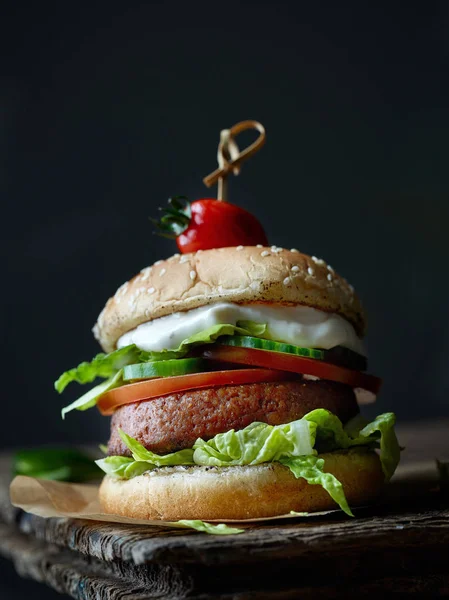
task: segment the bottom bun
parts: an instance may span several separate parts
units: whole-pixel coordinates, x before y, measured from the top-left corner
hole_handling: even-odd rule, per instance
[[[267,463],[259,465],[230,467],[183,466],[159,468],[129,480],[119,480],[105,475],[99,493],[100,502],[105,512],[141,519],[176,521],[182,519],[225,520],[263,518],[287,514],[291,511],[310,512],[338,508],[326,491],[319,485],[310,485],[303,478],[296,479],[289,469],[278,463]],[[363,449],[353,449],[320,455],[324,460],[324,471],[331,473],[342,483],[348,503],[352,506],[368,503],[376,498],[380,492],[384,481],[380,460],[374,451]]]

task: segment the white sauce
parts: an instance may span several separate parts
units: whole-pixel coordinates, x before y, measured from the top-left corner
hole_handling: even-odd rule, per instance
[[[123,335],[117,342],[118,348],[133,344],[144,351],[156,351],[176,349],[187,338],[217,324],[229,324],[236,325],[237,321],[248,320],[269,325],[263,337],[299,346],[327,349],[340,345],[365,355],[364,346],[351,324],[342,317],[333,313],[327,313],[313,308],[302,306],[287,307],[276,305],[252,304],[242,305],[230,303],[218,303],[182,312],[176,313],[141,324],[135,329]]]

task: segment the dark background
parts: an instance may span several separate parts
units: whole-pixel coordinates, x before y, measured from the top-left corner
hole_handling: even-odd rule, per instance
[[[186,194],[193,199],[209,194],[201,179],[215,168],[219,130],[245,118],[258,118],[267,128],[268,144],[231,183],[231,200],[257,214],[275,244],[323,257],[354,284],[368,309],[371,370],[384,378],[384,389],[374,411],[396,410],[401,420],[449,414],[448,140],[449,136],[449,11],[447,2],[228,2],[187,2],[71,3],[1,3],[0,158],[3,256],[6,265],[0,311],[3,331],[2,445],[7,447],[46,442],[106,441],[109,422],[95,412],[70,414],[64,423],[59,418],[60,407],[75,399],[80,390],[75,384],[60,398],[51,385],[62,371],[92,357],[99,349],[90,330],[106,300],[124,280],[146,265],[176,251],[174,243],[153,236],[148,218],[172,194]]]
[[[374,411],[395,410],[401,420],[449,415],[449,372],[448,267],[449,11],[447,2],[321,2],[178,2],[2,2],[0,8],[0,147],[1,249],[6,272],[3,279],[0,314],[2,330],[2,447],[58,442],[106,441],[109,422],[95,412],[70,414],[64,423],[59,418],[60,407],[75,399],[79,390],[74,386],[60,399],[51,384],[62,371],[92,357],[99,349],[89,331],[108,296],[138,269],[176,251],[171,242],[153,237],[147,217],[171,194],[187,194],[193,199],[209,194],[201,179],[214,168],[219,130],[249,117],[265,124],[269,143],[231,184],[231,200],[257,214],[275,244],[324,257],[356,286],[371,317],[368,341],[372,371],[384,377],[384,390]],[[48,599],[52,591],[23,584],[2,564],[1,596],[28,597],[31,589]]]

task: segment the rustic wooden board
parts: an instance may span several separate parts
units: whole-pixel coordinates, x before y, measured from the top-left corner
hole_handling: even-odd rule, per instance
[[[449,595],[449,500],[439,491],[434,458],[449,458],[449,421],[400,428],[400,442],[407,447],[401,471],[378,506],[357,511],[357,519],[348,519],[338,512],[327,517],[279,521],[257,525],[239,536],[215,537],[184,530],[107,524],[69,519],[44,519],[13,509],[7,500],[8,460],[5,456],[0,462],[0,519],[5,524],[0,527],[0,553],[13,560],[20,574],[42,581],[76,598],[134,598],[235,597],[239,598],[306,597],[338,597],[340,592],[346,597],[378,595],[378,591],[439,596]]]

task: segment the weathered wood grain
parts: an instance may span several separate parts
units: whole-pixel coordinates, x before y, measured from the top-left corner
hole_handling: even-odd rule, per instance
[[[0,524],[0,555],[12,560],[18,573],[22,576],[49,583],[53,588],[76,597],[89,585],[95,584],[91,591],[97,593],[99,588],[112,586],[127,592],[133,591],[140,598],[145,592],[145,596],[159,597],[171,594],[177,597],[183,597],[193,589],[193,581],[178,568],[167,565],[147,565],[139,567],[117,561],[108,562],[89,557],[67,549],[62,549],[54,544],[46,543],[24,534],[11,525]]]
[[[69,519],[43,519],[30,515],[23,515],[18,522],[20,530],[48,543],[54,543],[106,561],[119,560],[133,563],[137,565],[152,562],[175,564],[201,563],[207,565],[259,562],[294,556],[300,558],[315,552],[331,551],[338,552],[342,548],[363,547],[368,543],[371,547],[402,546],[406,543],[419,544],[423,547],[432,544],[449,545],[449,510],[441,507],[421,512],[407,512],[378,516],[367,516],[353,520],[330,519],[304,523],[279,522],[274,526],[260,526],[248,530],[244,535],[224,537],[200,535],[182,530],[169,531],[162,529],[158,531],[139,526],[107,525]]]
[[[146,598],[259,598],[295,598],[300,596],[306,598],[333,598],[343,591],[345,598],[375,597],[382,593],[426,594],[432,597],[449,594],[448,557],[435,564],[435,553],[431,553],[428,560],[423,563],[421,550],[416,547],[414,558],[409,554],[390,552],[382,553],[382,562],[374,549],[361,560],[345,551],[336,562],[336,556],[319,555],[319,569],[311,569],[311,563],[306,561],[303,565],[292,559],[277,561],[263,570],[256,564],[231,568],[217,565],[200,573],[194,573],[195,567],[189,568],[183,573],[174,569],[155,570],[150,564],[139,570],[127,564],[102,562],[35,540],[17,532],[10,526],[0,526],[0,552],[13,560],[19,574],[46,583],[55,589],[76,598],[104,600],[109,599],[133,598],[139,600]],[[372,578],[373,565],[378,575]]]

